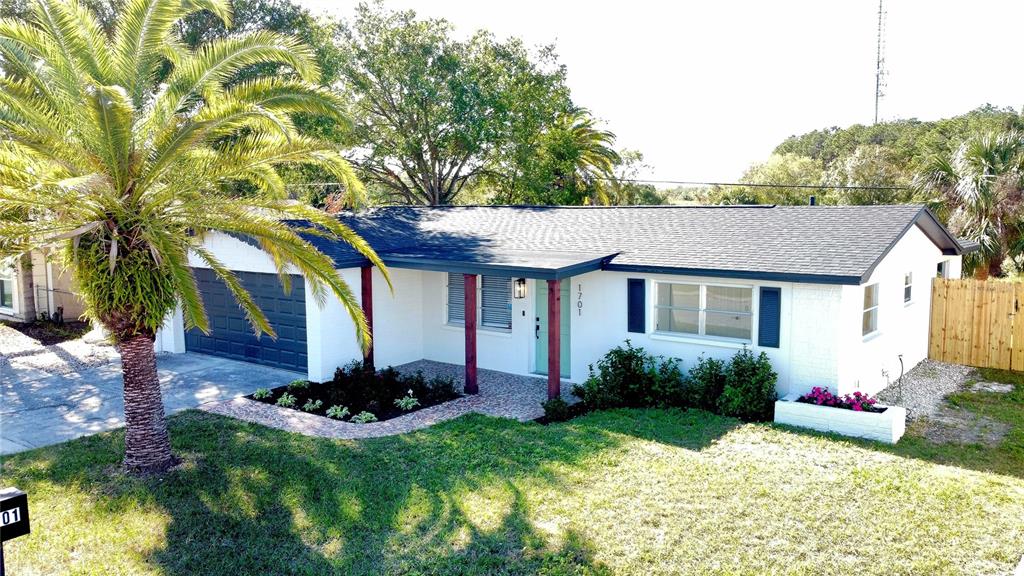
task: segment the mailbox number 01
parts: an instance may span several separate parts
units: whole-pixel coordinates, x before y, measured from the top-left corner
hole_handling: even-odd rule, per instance
[[[22,520],[20,511],[20,507],[5,510],[0,513],[0,526],[6,526],[10,524],[18,523]]]

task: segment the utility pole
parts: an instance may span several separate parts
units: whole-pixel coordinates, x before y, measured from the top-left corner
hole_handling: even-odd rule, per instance
[[[881,98],[884,96],[883,89],[885,86],[884,54],[885,44],[884,38],[885,18],[885,12],[883,4],[884,0],[879,0],[877,36],[876,59],[876,75],[875,108],[874,123],[877,124],[879,120],[879,107]]]

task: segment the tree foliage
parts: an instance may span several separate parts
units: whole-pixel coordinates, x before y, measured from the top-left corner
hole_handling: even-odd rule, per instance
[[[380,260],[363,240],[326,213],[287,199],[279,168],[296,164],[313,164],[344,184],[351,195],[362,195],[363,187],[334,144],[298,132],[294,116],[304,114],[342,120],[341,103],[333,93],[317,85],[321,74],[312,50],[292,36],[259,30],[211,40],[191,49],[177,32],[183,19],[204,9],[229,25],[232,11],[225,0],[126,0],[109,32],[95,13],[75,0],[38,0],[27,19],[0,19],[0,224],[0,259],[40,248],[60,250],[77,281],[88,315],[109,329],[121,352],[125,379],[126,465],[134,469],[165,469],[173,462],[164,422],[153,349],[153,336],[176,305],[182,308],[186,325],[208,331],[209,324],[190,264],[190,255],[208,265],[232,292],[257,334],[274,335],[273,327],[236,275],[203,247],[203,237],[215,230],[253,238],[271,257],[287,290],[291,271],[301,272],[313,297],[321,303],[332,294],[347,308],[363,344],[369,337],[359,304],[328,256],[318,250],[284,220],[306,221],[299,230],[345,241],[380,266]],[[229,193],[237,182],[246,182],[255,192],[244,199]],[[280,66],[273,78],[251,74],[269,64]]]
[[[564,83],[564,70],[549,47],[532,54],[517,38],[500,43],[490,33],[478,32],[466,41],[454,39],[450,22],[437,19],[418,19],[413,11],[390,12],[377,5],[360,4],[353,21],[344,26],[339,45],[344,55],[341,71],[343,93],[354,121],[353,143],[356,147],[353,160],[371,184],[376,184],[387,200],[415,204],[450,204],[470,181],[499,171],[505,163],[523,153],[522,144],[530,141],[559,113],[569,108],[568,91]]]
[[[711,187],[700,196],[703,201],[709,203],[740,204],[755,203],[789,205],[806,204],[810,195],[815,195],[820,204],[887,204],[928,201],[914,185],[917,173],[926,167],[933,155],[952,155],[964,140],[981,133],[1024,127],[1024,116],[1010,108],[1002,109],[987,105],[957,117],[929,122],[914,119],[818,130],[785,139],[766,162],[753,164],[740,181],[755,184],[781,183],[822,187],[817,189],[784,187]]]
[[[1003,262],[1009,258],[1015,262],[1024,252],[1024,132],[1015,130],[1003,132],[992,132],[978,135],[965,140],[953,153],[933,156],[919,175],[917,185],[925,191],[934,194],[933,205],[940,214],[946,218],[952,231],[959,236],[979,243],[981,248],[977,253],[969,254],[965,260],[966,268],[980,270],[982,275],[1003,275]]]

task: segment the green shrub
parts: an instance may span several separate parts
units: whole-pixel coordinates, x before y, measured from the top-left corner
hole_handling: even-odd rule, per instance
[[[573,386],[573,393],[582,400],[588,409],[603,409],[619,407],[661,407],[678,406],[682,403],[683,376],[678,364],[678,360],[652,356],[642,348],[633,346],[627,339],[624,347],[620,346],[609,351],[597,364],[596,372],[592,365],[588,379],[581,385]]]
[[[717,410],[717,404],[725,385],[725,363],[721,360],[707,357],[702,354],[695,365],[690,368],[683,391],[684,404],[689,407],[698,408],[713,412]]]
[[[762,352],[756,357],[749,349],[745,348],[736,354],[725,369],[725,386],[717,403],[719,411],[722,415],[736,417],[746,421],[769,421],[773,419],[774,403],[777,399],[776,388],[777,376],[766,354]]]
[[[327,409],[326,414],[327,417],[336,419],[341,420],[349,415],[349,408],[337,405],[333,405]]]
[[[252,394],[252,398],[257,400],[268,399],[273,395],[270,389],[264,388],[259,388]]]
[[[313,412],[321,409],[323,404],[321,400],[318,399],[314,401],[315,400],[310,399],[303,405],[302,410],[306,412]]]
[[[285,391],[280,398],[276,401],[276,405],[283,407],[291,408],[295,407],[297,400],[295,396]]]
[[[310,382],[304,379],[297,379],[288,383],[287,388],[289,391],[293,391],[302,390],[308,389]]]
[[[569,404],[561,398],[553,398],[542,403],[545,419],[551,422],[559,422],[567,420],[572,416]]]
[[[364,411],[352,417],[350,421],[354,423],[360,424],[364,424],[374,422],[378,420],[376,416],[372,413],[367,411]]]

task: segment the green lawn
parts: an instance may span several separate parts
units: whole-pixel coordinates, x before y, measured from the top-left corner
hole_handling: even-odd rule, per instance
[[[336,441],[313,439],[194,411],[170,419],[175,447],[186,463],[164,479],[137,480],[116,473],[124,436],[117,431],[5,458],[0,484],[18,486],[30,494],[34,533],[6,545],[9,574],[395,574],[1009,574],[1024,551],[1024,470],[1020,451],[1024,425],[1024,381],[1012,395],[963,394],[956,402],[1017,425],[999,449],[927,446],[912,436],[894,448],[763,425],[748,425],[696,411],[618,411],[592,414],[561,425],[540,426],[478,416],[465,417],[412,435],[365,441]]]

